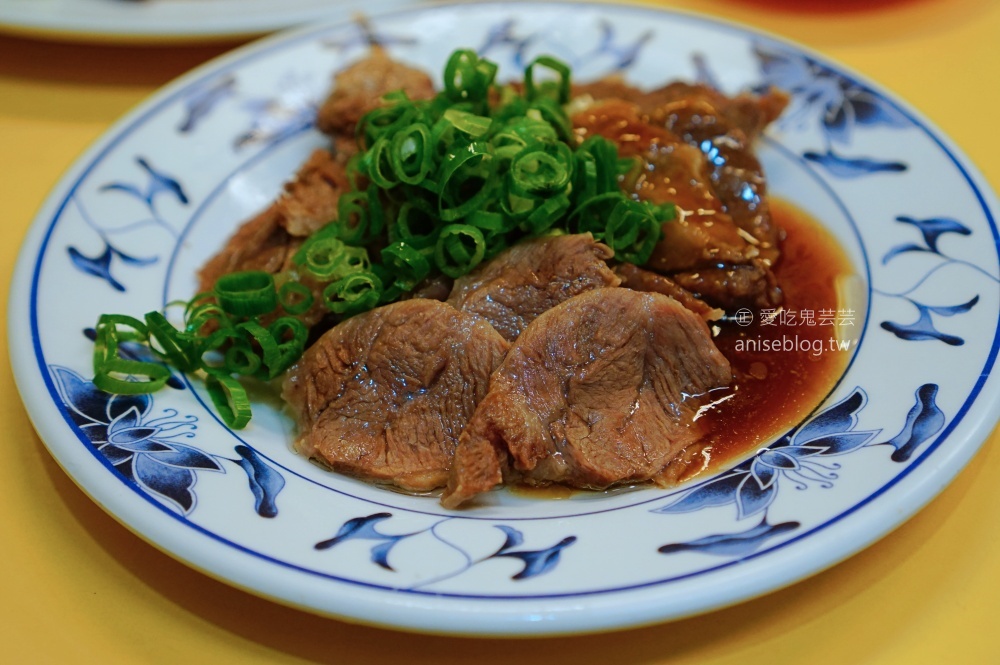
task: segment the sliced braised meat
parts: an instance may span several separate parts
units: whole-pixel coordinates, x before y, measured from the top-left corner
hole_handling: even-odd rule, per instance
[[[788,105],[789,98],[786,93],[773,89],[759,95],[741,94],[730,97],[707,85],[675,82],[645,94],[638,101],[654,124],[662,124],[675,131],[680,131],[685,139],[695,143],[736,131],[741,132],[744,138],[751,142],[760,136],[767,126],[777,119]]]
[[[292,180],[285,185],[284,190],[276,203],[280,212],[281,222],[290,235],[298,237],[310,236],[322,227],[337,218],[340,194],[350,192],[350,184],[344,166],[334,158],[328,150],[319,149],[314,151]]]
[[[426,278],[418,284],[411,293],[403,296],[403,298],[427,298],[442,301],[447,301],[454,285],[454,280],[446,275],[438,274]]]
[[[596,242],[589,233],[544,237],[521,242],[505,250],[470,273],[456,280],[447,302],[462,310],[478,314],[488,320],[506,340],[513,341],[529,323],[543,312],[580,293],[594,288],[619,285],[620,280],[605,262],[614,255],[609,246]]]
[[[378,107],[384,94],[401,90],[412,100],[432,99],[436,92],[431,79],[425,72],[394,60],[382,48],[374,47],[366,57],[344,69],[335,76],[331,93],[321,106],[317,116],[317,127],[324,133],[343,136],[353,139],[356,125],[366,113]],[[354,143],[349,140],[342,143]]]
[[[344,169],[327,150],[316,149],[294,177],[285,185],[281,194],[268,208],[239,227],[220,252],[206,262],[199,272],[200,292],[211,291],[219,277],[227,273],[246,270],[260,270],[274,274],[294,268],[292,258],[307,237],[337,217],[337,206],[341,193],[350,190]],[[319,322],[326,312],[321,296],[324,285],[301,273],[297,278],[312,290],[315,303],[311,309],[299,317],[309,327]]]
[[[300,239],[293,238],[284,228],[281,216],[276,205],[273,205],[240,226],[221,251],[204,264],[198,273],[201,292],[211,291],[218,279],[227,273],[244,270],[260,270],[270,273],[277,273],[289,262],[301,243]]]
[[[712,307],[670,278],[652,271],[644,269],[630,263],[623,263],[614,267],[615,272],[621,279],[621,286],[638,291],[660,293],[673,298],[706,321],[713,321],[721,319],[725,313],[721,310]]]
[[[645,265],[651,269],[667,274],[683,271],[695,271],[703,267],[748,263],[758,257],[758,249],[741,234],[729,216],[719,210],[701,209],[690,215],[685,209],[680,209],[676,218],[662,225],[662,237]]]
[[[705,322],[670,297],[620,288],[603,288],[582,293],[544,313],[527,326],[493,376],[489,390],[460,439],[442,505],[454,507],[506,480],[536,485],[560,483],[579,488],[602,488],[621,483],[657,480],[678,454],[705,434],[695,416],[713,390],[730,384],[730,364],[714,346]]]
[[[767,204],[765,179],[762,168],[752,149],[753,142],[787,105],[788,97],[774,90],[761,96],[741,95],[730,98],[707,86],[677,82],[650,93],[646,108],[652,123],[664,126],[707,155],[712,166],[711,177],[714,189],[737,225],[756,239],[761,258],[772,263],[777,259],[781,232],[771,219]]]
[[[485,320],[431,299],[412,299],[381,307],[342,322],[322,336],[287,375],[283,385],[283,397],[297,415],[299,427],[298,449],[305,455],[343,473],[413,491],[427,491],[445,484],[460,433],[487,391],[489,377],[505,355],[508,345]]]
[[[244,270],[259,270],[276,273],[289,267],[291,259],[305,237],[336,218],[339,195],[349,187],[343,167],[336,162],[328,150],[316,149],[291,181],[287,182],[280,196],[267,209],[243,224],[229,240],[222,250],[206,263],[199,272],[201,291],[209,291],[222,274]]]
[[[650,123],[637,104],[614,98],[595,102],[572,116],[572,123],[581,137],[599,135],[616,143],[621,156],[640,158],[645,166],[627,175],[623,187],[641,198],[658,203],[671,202],[685,210],[691,220],[707,214],[714,223],[716,215],[723,213],[721,201],[712,189],[709,177],[711,170],[706,157],[696,146],[690,145],[665,128]]]
[[[679,211],[676,219],[663,225],[663,237],[645,266],[668,275],[684,275],[707,286],[705,275],[723,274],[731,266],[753,265],[768,270],[779,259],[781,232],[771,219],[762,169],[752,150],[752,141],[780,111],[786,98],[777,95],[726,97],[708,87],[674,84],[648,94],[615,80],[577,89],[591,96],[608,95],[618,96],[590,102],[572,118],[579,135],[599,134],[617,143],[623,155],[641,158],[643,166],[625,177],[623,187],[641,198],[658,203],[673,202]],[[770,307],[781,303],[781,290],[765,288],[730,299],[735,290],[718,285],[698,291],[697,295],[716,307],[733,308],[755,301]],[[765,282],[744,282],[747,287]]]
[[[782,294],[776,278],[768,265],[761,260],[745,264],[708,268],[695,272],[684,272],[672,274],[672,279],[682,287],[709,302],[724,302],[736,307],[769,308],[782,301]]]
[[[739,129],[750,142],[759,137],[768,126],[777,119],[788,105],[789,96],[782,91],[771,89],[759,95],[742,93],[732,97],[727,96],[711,86],[699,83],[674,82],[657,89],[645,90],[631,85],[618,77],[607,77],[596,82],[573,86],[573,96],[600,100],[616,99],[635,104],[652,125],[674,129],[680,126],[686,131],[682,138],[694,143]]]

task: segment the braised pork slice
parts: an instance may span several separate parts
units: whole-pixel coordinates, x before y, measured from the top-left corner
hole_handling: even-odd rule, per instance
[[[622,287],[639,291],[660,293],[671,297],[706,321],[715,321],[721,319],[725,313],[720,309],[712,307],[669,277],[639,267],[630,263],[622,263],[615,266],[614,271],[620,278]]]
[[[209,291],[221,275],[243,270],[259,270],[276,273],[290,266],[290,261],[303,239],[336,218],[340,194],[350,189],[344,169],[326,149],[316,149],[291,180],[287,182],[278,198],[265,210],[242,225],[219,252],[205,264],[199,272],[201,291]]]
[[[772,262],[777,259],[780,240],[780,230],[772,221],[766,195],[766,182],[762,168],[752,148],[754,142],[768,124],[778,117],[788,102],[788,95],[772,90],[760,96],[742,95],[727,97],[709,86],[676,82],[649,94],[654,104],[645,103],[652,123],[661,124],[690,144],[697,146],[710,158],[712,185],[735,223],[754,238],[762,259]]]
[[[211,291],[218,279],[227,273],[245,270],[259,270],[274,274],[280,271],[289,263],[302,241],[290,235],[283,226],[280,213],[276,205],[272,205],[251,219],[243,223],[229,239],[223,249],[206,262],[198,272],[199,284],[199,291],[206,292]]]
[[[545,312],[525,328],[490,381],[490,387],[460,439],[442,505],[453,508],[507,480],[535,485],[558,483],[580,488],[602,488],[621,483],[657,480],[677,454],[705,435],[695,415],[713,390],[731,383],[730,364],[714,346],[705,322],[670,297],[622,288],[600,288],[582,293]]]
[[[436,92],[431,78],[424,72],[392,59],[381,47],[373,47],[368,55],[335,75],[331,92],[319,109],[316,122],[319,129],[326,134],[353,139],[356,125],[365,114],[379,106],[385,94],[402,90],[412,100],[432,99]],[[343,143],[353,143],[352,139]]]
[[[597,100],[618,99],[636,104],[642,113],[649,117],[652,124],[663,125],[668,122],[668,115],[677,112],[676,103],[680,102],[690,109],[693,103],[700,107],[704,117],[698,124],[704,126],[704,134],[699,139],[724,133],[737,128],[751,141],[755,139],[774,121],[781,115],[790,100],[787,94],[773,88],[758,94],[742,93],[731,97],[704,83],[674,82],[656,89],[642,89],[628,83],[620,77],[609,76],[593,82],[574,85],[572,94],[576,97],[589,97]]]
[[[782,109],[787,98],[777,93],[728,97],[708,87],[673,84],[647,93],[614,80],[577,88],[578,93],[598,98],[580,106],[572,121],[581,136],[597,134],[616,142],[622,155],[639,159],[643,165],[624,178],[623,187],[637,196],[657,203],[674,202],[678,212],[677,219],[663,224],[663,236],[645,266],[663,274],[683,277],[686,284],[699,286],[695,294],[712,305],[726,309],[747,306],[763,307],[780,305],[782,295],[769,274],[755,280],[743,279],[748,270],[731,271],[732,266],[752,266],[756,273],[769,273],[780,257],[781,230],[773,223],[768,205],[763,170],[753,151],[753,141]],[[738,275],[741,279],[729,280],[730,275]]]
[[[616,286],[621,282],[605,262],[613,256],[613,251],[607,246],[594,240],[591,233],[543,237],[521,242],[503,251],[468,274],[457,279],[447,302],[464,311],[476,313],[489,321],[506,340],[513,341],[530,322],[545,311],[582,292],[599,287]]]
[[[502,360],[508,345],[485,320],[432,299],[413,299],[392,304],[349,318],[324,334],[289,372],[283,384],[283,397],[297,415],[299,430],[298,449],[305,455],[343,473],[413,491],[426,491],[445,485],[458,438],[481,399],[486,395],[489,377]]]

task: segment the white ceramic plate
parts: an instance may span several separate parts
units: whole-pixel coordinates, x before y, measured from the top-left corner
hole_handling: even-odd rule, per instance
[[[278,601],[341,618],[412,630],[476,635],[569,633],[640,625],[702,612],[780,588],[843,559],[891,530],[937,494],[973,455],[996,421],[1000,383],[993,371],[1000,340],[996,203],[981,178],[949,141],[911,109],[851,72],[786,42],[695,16],[619,6],[496,3],[412,9],[372,19],[375,34],[398,57],[438,73],[452,47],[473,46],[501,64],[502,75],[516,77],[525,59],[546,51],[571,63],[580,80],[616,72],[649,87],[676,78],[711,78],[727,92],[775,83],[793,94],[793,105],[760,146],[773,192],[807,210],[839,238],[864,284],[853,361],[834,391],[813,416],[733,468],[674,492],[652,489],[610,495],[581,493],[560,502],[501,492],[488,507],[454,513],[442,509],[435,499],[407,496],[320,470],[289,451],[292,424],[275,410],[258,406],[251,428],[229,432],[206,406],[200,387],[181,380],[151,398],[108,397],[92,388],[88,330],[102,311],[141,314],[194,291],[193,272],[240,222],[267,204],[313,146],[324,142],[310,124],[333,71],[363,54],[366,40],[359,26],[343,23],[278,36],[240,50],[181,78],[121,121],[79,161],[53,192],[26,240],[13,284],[10,319],[11,361],[31,419],[55,458],[93,499],[148,541],[212,576]]]
[[[347,16],[359,11],[372,12],[414,3],[407,0],[30,0],[0,0],[0,30],[40,35],[52,38],[88,41],[154,41],[195,40],[256,35],[281,29]]]

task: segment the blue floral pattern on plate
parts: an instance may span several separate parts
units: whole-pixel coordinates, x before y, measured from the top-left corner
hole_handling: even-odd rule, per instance
[[[259,593],[328,614],[412,629],[476,634],[533,634],[619,627],[690,614],[776,588],[830,564],[913,513],[900,496],[927,498],[975,452],[1000,398],[992,372],[1000,343],[996,203],[972,168],[926,123],[877,87],[796,47],[702,18],[633,7],[483,4],[413,8],[371,20],[316,27],[254,45],[169,87],[116,126],[57,187],[24,247],[12,309],[27,323],[12,327],[13,367],[32,418],[52,452],[86,490],[133,529],[212,574]],[[655,489],[579,494],[557,501],[499,491],[476,510],[445,512],[432,497],[405,495],[328,473],[293,453],[291,423],[263,388],[252,428],[231,433],[214,417],[200,388],[177,375],[154,397],[114,397],[98,392],[89,381],[90,328],[104,310],[139,314],[194,292],[194,272],[239,223],[267,204],[311,149],[325,142],[310,124],[334,71],[360,57],[373,42],[433,72],[455,46],[478,47],[510,76],[537,53],[549,52],[570,61],[583,79],[614,73],[651,87],[677,77],[712,82],[728,93],[780,85],[793,95],[789,114],[765,137],[760,152],[774,191],[819,219],[844,247],[858,273],[851,306],[860,316],[852,362],[828,399],[800,423],[744,459],[672,491]],[[906,207],[914,190],[922,193],[919,213]]]

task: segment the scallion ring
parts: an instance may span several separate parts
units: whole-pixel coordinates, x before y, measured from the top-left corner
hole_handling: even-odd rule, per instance
[[[305,285],[297,281],[287,281],[278,290],[278,298],[283,310],[292,316],[303,314],[311,308],[314,302],[314,297],[312,291]]]
[[[243,429],[249,422],[251,418],[251,407],[245,388],[236,380],[220,371],[211,371],[206,374],[205,384],[207,391],[214,406],[226,426],[232,429]]]
[[[214,293],[221,308],[230,315],[251,317],[265,314],[275,309],[277,305],[277,296],[273,276],[265,271],[240,271],[221,276],[215,283]]]
[[[382,262],[392,276],[403,290],[410,290],[427,277],[430,272],[430,264],[425,255],[413,246],[403,241],[399,241],[388,246],[381,251]]]
[[[381,280],[373,272],[365,271],[353,273],[327,286],[323,292],[324,301],[328,309],[334,313],[351,315],[365,311],[375,306],[379,301],[382,289]]]
[[[439,270],[449,277],[456,278],[466,274],[480,263],[484,257],[486,242],[481,231],[473,226],[462,224],[453,224],[446,227],[442,232],[435,247],[434,256],[435,262]]]

